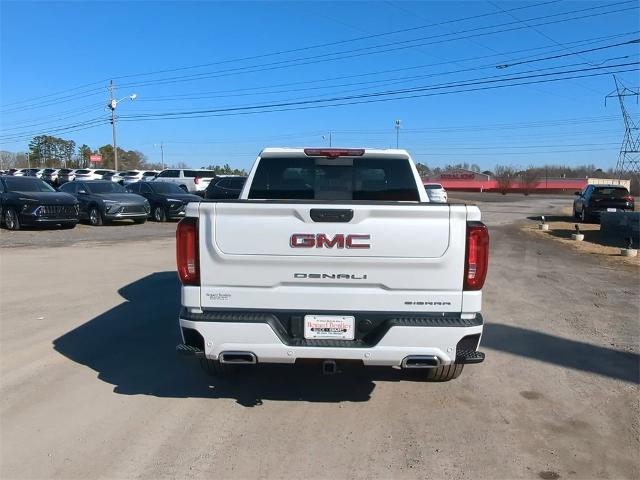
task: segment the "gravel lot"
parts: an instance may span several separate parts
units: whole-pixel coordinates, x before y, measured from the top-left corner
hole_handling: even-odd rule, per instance
[[[485,289],[484,312],[487,324],[482,349],[488,356],[482,365],[468,366],[457,381],[433,385],[388,369],[366,369],[324,378],[317,369],[259,368],[232,380],[209,379],[190,359],[175,356],[179,294],[174,268],[173,224],[92,228],[61,232],[1,232],[0,287],[0,478],[7,478],[475,478],[630,478],[640,478],[639,316],[637,267],[611,265],[604,259],[580,253],[521,231],[518,222],[530,215],[551,214],[571,201],[566,197],[493,197],[481,196],[483,216],[491,228],[491,268]]]

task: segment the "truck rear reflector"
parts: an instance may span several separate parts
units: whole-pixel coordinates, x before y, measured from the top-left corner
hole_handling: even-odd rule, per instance
[[[479,290],[483,287],[488,269],[489,243],[489,236],[487,227],[482,222],[467,222],[467,229],[464,284],[464,290]]]
[[[198,230],[198,223],[197,219],[188,217],[181,220],[177,226],[176,235],[176,246],[177,268],[178,275],[182,284],[200,286],[199,257]]]
[[[325,148],[320,149],[314,148],[308,148],[304,150],[305,155],[313,157],[317,157],[336,158],[343,156],[347,156],[351,157],[356,156],[361,156],[365,153],[365,149],[347,149]]]

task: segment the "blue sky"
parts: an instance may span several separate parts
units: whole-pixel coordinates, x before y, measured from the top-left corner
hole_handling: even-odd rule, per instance
[[[182,161],[196,167],[216,163],[248,168],[264,146],[323,146],[330,130],[334,146],[396,147],[395,119],[402,119],[398,144],[411,152],[416,160],[435,167],[464,161],[489,169],[498,164],[526,165],[594,163],[603,168],[615,166],[623,129],[618,103],[603,99],[614,87],[611,70],[633,70],[618,75],[629,86],[639,86],[637,65],[613,67],[638,61],[638,43],[576,54],[580,51],[622,43],[639,37],[638,2],[549,1],[524,2],[502,1],[443,2],[5,2],[1,4],[0,150],[25,151],[30,136],[49,133],[96,147],[111,142],[111,126],[107,123],[108,79],[115,78],[118,99],[136,92],[137,100],[118,105],[118,146],[140,150],[152,160],[160,160],[159,142],[164,141],[166,163]],[[519,83],[595,73],[606,75],[502,88],[485,89],[505,82],[483,83],[498,75],[520,77]],[[429,87],[439,89],[361,98],[356,101],[386,101],[317,108],[321,105],[354,102],[345,100],[322,103],[323,99]],[[224,109],[287,103],[286,107],[265,107],[276,112],[245,114],[248,110],[220,111]],[[197,118],[170,119],[166,114],[198,112]],[[135,116],[161,114],[152,121]],[[525,64],[495,68],[519,60]]]

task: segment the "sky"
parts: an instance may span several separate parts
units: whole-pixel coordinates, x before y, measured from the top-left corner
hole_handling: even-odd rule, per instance
[[[406,148],[415,160],[433,167],[466,162],[490,170],[496,165],[593,164],[604,169],[615,166],[624,130],[618,98],[604,99],[615,89],[613,71],[626,87],[638,87],[638,43],[627,43],[640,37],[638,1],[607,1],[539,0],[534,2],[478,1],[283,2],[30,2],[0,2],[0,150],[25,151],[31,137],[47,133],[96,148],[112,142],[108,85],[111,78],[116,86],[118,147],[141,151],[152,161],[160,161],[160,142],[164,147],[165,164],[184,162],[194,167],[228,163],[239,168],[249,168],[261,149],[270,146],[329,146],[329,136],[334,147]],[[637,119],[638,106],[628,98],[629,107]],[[125,98],[136,93],[134,102]]]

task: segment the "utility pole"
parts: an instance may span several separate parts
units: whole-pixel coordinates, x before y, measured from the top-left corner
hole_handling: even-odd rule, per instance
[[[109,86],[110,97],[110,101],[109,106],[111,110],[112,138],[113,151],[114,155],[114,170],[118,171],[117,141],[116,138],[116,120],[115,111],[117,104],[115,97],[115,85],[112,79]]]
[[[115,111],[118,104],[122,101],[127,99],[131,100],[135,100],[137,96],[135,93],[127,97],[124,97],[118,101],[115,97],[115,85],[112,79],[108,87],[110,94],[110,100],[107,106],[111,111],[111,116],[112,132],[113,140],[114,162],[114,170],[118,171],[118,157],[117,148],[116,125],[116,118]]]
[[[161,156],[161,165],[163,171],[164,169],[164,156],[163,141],[160,142]]]
[[[399,119],[395,121],[396,135],[396,149],[400,148],[399,147],[399,133],[401,125],[401,119],[400,121]]]
[[[620,150],[615,172],[620,180],[625,174],[640,175],[640,121],[633,118],[627,109],[625,103],[625,97],[635,97],[636,103],[640,97],[640,88],[627,88],[614,76],[616,90],[605,97],[605,106],[607,98],[616,97],[618,98],[625,126],[625,133]]]
[[[333,146],[332,145],[332,131],[329,131],[328,137],[329,143],[329,147]],[[321,137],[325,140],[328,138],[326,137],[328,136],[324,135]]]
[[[30,152],[27,152],[26,155],[28,167],[29,169],[31,168],[30,163]]]

